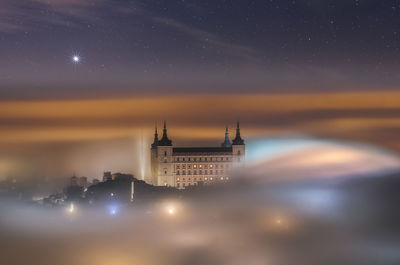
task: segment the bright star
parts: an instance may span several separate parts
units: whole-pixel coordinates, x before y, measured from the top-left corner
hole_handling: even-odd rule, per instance
[[[80,57],[78,55],[74,55],[72,58],[73,62],[75,63],[79,63],[80,61]]]

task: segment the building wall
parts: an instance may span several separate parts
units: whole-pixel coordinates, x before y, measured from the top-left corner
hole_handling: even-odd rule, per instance
[[[232,168],[243,165],[245,156],[245,148],[244,144],[239,146],[232,146],[232,152],[224,153],[214,152],[216,153],[173,153],[173,149],[172,146],[158,146],[156,152],[152,152],[152,177],[155,185],[164,186],[164,185],[176,187],[182,189],[188,186],[199,185],[205,185],[230,181],[229,174]]]
[[[234,158],[234,159],[233,163],[239,166],[243,165],[245,161],[245,145],[232,145],[232,154]]]
[[[154,139],[151,149],[151,184],[159,186],[170,186],[182,189],[188,186],[203,184],[209,184],[229,181],[229,172],[235,167],[243,165],[245,158],[245,147],[243,139],[240,136],[240,130],[239,123],[237,123],[236,136],[231,142],[229,139],[228,128],[226,128],[224,143],[220,147],[190,148],[173,148],[172,141],[168,138],[167,133],[166,123],[164,122],[163,134],[161,140],[158,139],[157,127],[155,130]]]
[[[157,178],[155,181],[155,185],[162,186],[175,186],[175,181],[173,175],[173,157],[172,159],[173,151],[173,147],[171,146],[157,146],[157,154],[156,158],[157,168],[156,174]]]
[[[158,175],[159,167],[157,151],[157,147],[155,148],[151,148],[151,160],[150,158],[151,166],[151,178],[149,182],[150,184],[154,185],[158,185]]]
[[[174,155],[174,175],[177,188],[183,189],[189,186],[198,185],[206,185],[216,183],[226,182],[229,181],[229,173],[232,168],[232,163],[234,160],[232,153],[209,153],[207,154],[178,154]]]

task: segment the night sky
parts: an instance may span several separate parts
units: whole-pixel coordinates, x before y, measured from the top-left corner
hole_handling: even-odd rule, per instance
[[[0,93],[1,99],[33,99],[114,97],[144,95],[203,93],[294,92],[315,91],[347,91],[396,89],[400,81],[398,73],[399,45],[400,2],[387,0],[332,0],[208,1],[170,1],[52,0],[3,0],[0,4]],[[81,57],[80,64],[74,64],[71,58],[76,54]]]
[[[241,120],[243,137],[247,140],[256,137],[300,136],[361,142],[375,145],[400,152],[400,66],[400,1],[380,0],[336,0],[200,1],[36,0],[1,0],[0,5],[0,179],[16,176],[70,176],[73,172],[95,178],[105,170],[137,173],[138,147],[144,138],[147,152],[153,132],[154,122],[168,121],[170,136],[176,145],[219,145],[224,136],[224,126],[234,127],[237,119]]]

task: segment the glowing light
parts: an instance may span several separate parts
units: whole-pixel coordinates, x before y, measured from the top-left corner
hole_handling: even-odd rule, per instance
[[[119,210],[118,206],[116,205],[109,205],[108,208],[108,213],[113,216],[118,214]]]
[[[75,63],[79,63],[81,59],[79,55],[74,55],[72,58],[73,62]]]
[[[169,216],[170,215],[174,215],[175,211],[173,208],[169,208],[168,211]]]
[[[73,213],[75,210],[74,204],[72,202],[68,208],[67,209],[68,214],[69,213]]]

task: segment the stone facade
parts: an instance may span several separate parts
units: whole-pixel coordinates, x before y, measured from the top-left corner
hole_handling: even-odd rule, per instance
[[[157,128],[155,131],[154,141],[151,147],[151,181],[153,185],[164,186],[171,186],[183,189],[189,186],[200,185],[207,185],[215,183],[223,183],[230,180],[229,172],[235,167],[243,164],[245,157],[245,146],[244,141],[241,137],[239,123],[237,124],[236,133],[236,137],[230,142],[228,128],[226,128],[225,139],[220,147],[173,147],[172,141],[168,138],[166,125],[164,122],[163,136],[159,141],[158,137]]]

